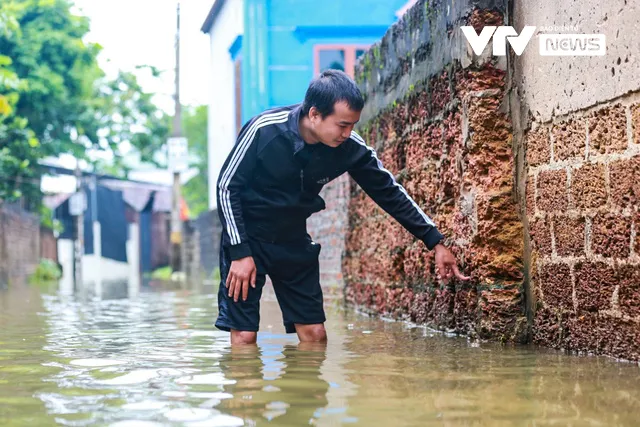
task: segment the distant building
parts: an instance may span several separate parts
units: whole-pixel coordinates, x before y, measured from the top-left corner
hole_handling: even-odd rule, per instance
[[[148,183],[86,175],[95,178],[95,184],[85,186],[86,209],[84,213],[84,254],[82,258],[83,286],[99,295],[108,288],[124,291],[130,286],[138,289],[142,277],[161,267],[168,265],[170,252],[169,235],[169,226],[172,196],[172,187]],[[44,204],[54,211],[54,217],[62,223],[64,230],[57,238],[57,249],[58,261],[62,267],[63,275],[60,281],[60,288],[66,292],[74,289],[74,262],[75,218],[70,210],[70,193],[61,193],[45,197]],[[73,171],[55,168],[59,173],[73,173]]]
[[[209,152],[209,197],[211,210],[216,208],[216,182],[223,163],[234,143],[237,133],[244,122],[267,108],[293,104],[302,101],[308,82],[323,70],[330,68],[338,68],[353,76],[354,66],[359,56],[373,43],[381,38],[387,30],[417,0],[325,0],[321,2],[314,0],[215,0],[201,30],[210,35],[211,75],[208,140]]]

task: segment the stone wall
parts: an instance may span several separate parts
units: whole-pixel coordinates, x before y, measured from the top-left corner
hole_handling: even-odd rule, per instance
[[[58,263],[58,258],[57,239],[54,234],[52,230],[45,227],[40,227],[40,257],[43,259],[48,259]]]
[[[361,59],[356,79],[367,98],[360,133],[369,144],[375,147],[382,161],[420,206],[432,217],[465,271],[472,274],[472,282],[441,284],[435,279],[433,253],[384,213],[354,184],[351,193],[346,256],[344,262],[348,301],[373,312],[426,324],[441,329],[508,341],[525,341],[527,325],[524,308],[523,225],[519,216],[515,188],[512,130],[508,108],[506,64],[490,57],[474,58],[457,28],[468,24],[480,29],[486,25],[502,25],[505,21],[506,3],[498,1],[421,1]]]
[[[640,42],[632,28],[640,19],[640,7],[633,3],[555,2],[422,0],[361,59],[356,79],[367,98],[360,133],[375,148],[384,164],[438,225],[463,269],[474,277],[470,283],[439,284],[433,277],[433,254],[384,214],[352,183],[349,205],[349,227],[344,265],[348,301],[374,313],[406,319],[447,330],[501,340],[528,341],[573,351],[610,355],[635,360],[640,359],[640,243],[638,236],[640,192],[637,181],[640,167]],[[536,34],[521,57],[510,51],[507,57],[492,57],[491,44],[477,57],[459,31],[461,25],[472,25],[478,33],[485,25],[537,26]],[[537,36],[553,25],[572,27],[554,32],[603,33],[607,36],[607,55],[599,57],[541,57],[537,51]]]
[[[532,286],[537,309],[534,326],[534,340],[542,344],[576,350],[585,350],[622,357],[640,358],[640,241],[636,235],[640,219],[638,214],[640,165],[640,137],[632,131],[640,126],[640,103],[638,97],[625,97],[615,102],[558,118],[551,122],[539,124],[527,133],[527,212],[529,220],[532,252]]]
[[[40,222],[37,216],[16,207],[0,203],[0,288],[5,287],[10,284],[21,283],[25,282],[28,276],[33,273],[39,262],[40,256]]]
[[[517,151],[526,155],[518,171],[522,184],[523,203],[526,207],[526,263],[530,281],[530,300],[533,328],[533,341],[546,346],[636,360],[640,360],[640,266],[638,233],[640,192],[637,181],[640,173],[640,41],[634,28],[640,18],[640,5],[636,2],[615,1],[610,3],[541,1],[535,3],[517,0],[514,9],[514,26],[574,25],[573,33],[604,33],[607,39],[607,54],[599,57],[540,57],[534,48],[513,61],[514,90],[513,105]]]

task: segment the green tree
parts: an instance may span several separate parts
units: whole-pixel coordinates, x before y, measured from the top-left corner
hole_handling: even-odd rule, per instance
[[[7,35],[0,36],[0,51],[12,59],[11,69],[25,84],[20,87],[15,114],[28,120],[28,125],[40,141],[42,154],[56,155],[65,151],[82,157],[86,148],[97,142],[96,128],[93,124],[92,109],[95,82],[104,75],[96,60],[100,45],[84,42],[83,37],[90,31],[88,18],[73,15],[70,11],[71,4],[66,0],[8,0],[3,8],[16,17],[19,28]]]
[[[168,134],[169,120],[153,103],[152,95],[143,91],[133,72],[121,72],[112,80],[107,79],[97,63],[96,57],[101,48],[96,44],[86,43],[82,40],[89,30],[89,20],[85,17],[73,15],[70,10],[71,4],[69,0],[1,0],[0,5],[0,112],[0,199],[11,200],[27,197],[29,206],[36,207],[39,203],[38,173],[37,162],[44,157],[68,153],[80,158],[87,158],[87,149],[109,150],[115,157],[110,167],[121,175],[126,175],[126,165],[122,160],[121,145],[126,140],[138,150],[143,161],[150,161],[165,142]],[[149,67],[153,76],[158,76],[158,70]]]
[[[103,79],[97,90],[94,100],[93,108],[95,133],[99,134],[98,144],[102,150],[110,151],[113,155],[113,161],[109,163],[96,163],[95,165],[99,170],[120,176],[126,177],[131,167],[127,162],[121,150],[124,142],[130,143],[138,154],[140,162],[151,163],[161,167],[167,165],[158,163],[155,154],[162,149],[168,137],[170,128],[170,117],[155,105],[152,94],[144,91],[133,72],[126,72],[122,71],[112,80]],[[159,71],[152,67],[141,67],[150,69],[153,77],[159,77]]]
[[[39,191],[38,176],[33,167],[37,160],[36,151],[40,145],[34,133],[28,126],[28,120],[15,112],[20,96],[20,92],[26,89],[26,81],[20,78],[12,69],[13,61],[11,57],[1,53],[0,58],[0,200],[12,201],[25,197],[30,200],[38,200]],[[14,37],[21,32],[16,12],[5,3],[1,3],[0,8],[0,39]],[[5,52],[1,48],[0,52]]]
[[[196,217],[202,213],[208,211],[208,158],[207,135],[207,106],[185,107],[182,123],[184,136],[188,139],[189,148],[189,152],[192,159],[191,166],[198,169],[198,174],[186,183],[183,189],[183,195],[190,209],[192,217]]]

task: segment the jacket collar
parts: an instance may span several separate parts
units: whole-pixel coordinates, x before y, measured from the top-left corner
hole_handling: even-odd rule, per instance
[[[287,128],[289,132],[293,146],[294,154],[296,154],[305,147],[305,143],[300,134],[299,129],[299,122],[302,108],[302,104],[297,104],[291,111],[287,123]]]

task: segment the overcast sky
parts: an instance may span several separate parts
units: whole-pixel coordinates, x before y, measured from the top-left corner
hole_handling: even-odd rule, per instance
[[[153,79],[146,73],[137,73],[141,84],[146,91],[156,94],[155,100],[159,106],[169,113],[173,113],[176,17],[176,0],[74,0],[77,10],[73,11],[90,18],[91,24],[87,40],[101,45],[103,49],[99,57],[99,63],[109,76],[115,76],[118,70],[134,70],[137,65],[152,65],[165,72],[159,80]],[[209,38],[199,30],[215,0],[180,0],[181,10],[181,102],[187,105],[208,104],[209,48]],[[44,177],[42,185],[43,191],[70,192],[75,189],[75,179],[71,177]],[[171,174],[152,171],[139,171],[132,179],[148,180],[170,184]],[[64,167],[75,168],[76,161],[71,155],[63,155],[56,159],[48,159]]]
[[[148,77],[140,76],[145,89],[158,94],[158,101],[165,110],[173,111],[172,95],[174,91],[174,82],[176,10],[177,0],[74,0],[76,8],[91,19],[91,31],[88,37],[89,41],[98,43],[104,48],[98,60],[103,69],[113,76],[118,69],[131,70],[137,65],[153,65],[165,71],[160,82],[154,85]],[[180,0],[181,8],[181,99],[183,104],[196,105],[207,104],[209,64],[209,44],[207,36],[199,31],[214,0]]]

